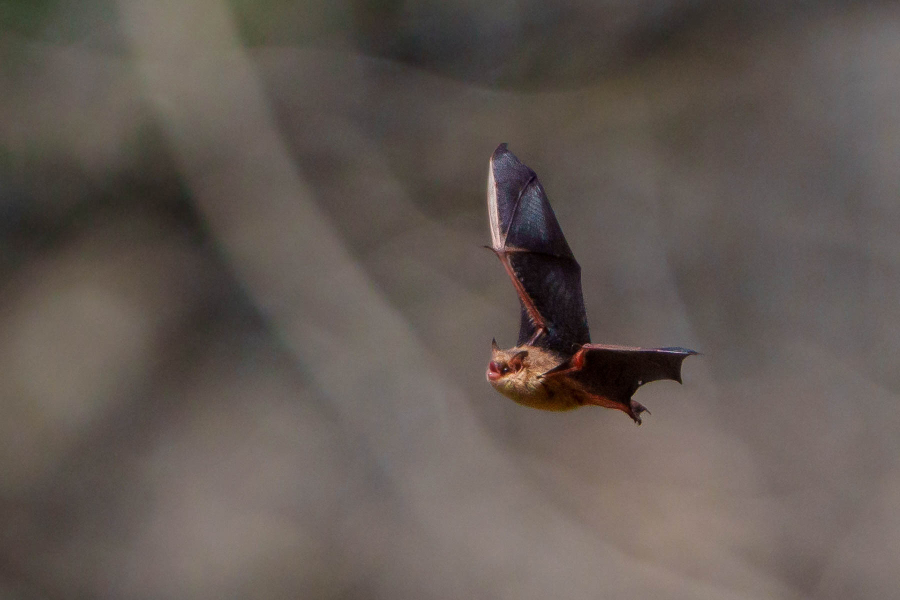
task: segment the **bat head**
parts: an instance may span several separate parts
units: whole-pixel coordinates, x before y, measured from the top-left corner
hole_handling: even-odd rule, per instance
[[[497,390],[516,384],[517,380],[525,375],[528,355],[528,350],[514,348],[507,350],[503,350],[498,347],[495,341],[492,341],[492,354],[486,374],[488,380]]]
[[[491,359],[488,365],[486,376],[488,381],[496,391],[520,404],[547,410],[569,410],[579,405],[575,397],[567,392],[565,378],[548,380],[544,379],[544,374],[560,365],[566,358],[549,350],[534,346],[521,346],[503,350],[493,343]]]

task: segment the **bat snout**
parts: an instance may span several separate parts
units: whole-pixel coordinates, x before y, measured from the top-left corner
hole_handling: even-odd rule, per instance
[[[494,361],[490,361],[488,367],[486,374],[488,381],[495,382],[501,378],[501,369],[499,364]]]

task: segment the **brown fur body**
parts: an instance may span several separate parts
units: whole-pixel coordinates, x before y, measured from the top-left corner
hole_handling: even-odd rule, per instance
[[[552,351],[533,346],[522,346],[504,350],[494,347],[492,354],[492,361],[500,366],[509,365],[514,356],[527,350],[527,354],[521,360],[521,367],[517,370],[511,368],[509,372],[492,379],[488,370],[488,380],[498,392],[520,404],[534,408],[553,411],[565,411],[574,409],[585,404],[595,404],[578,384],[564,375],[547,377],[541,376],[565,362],[565,358]]]

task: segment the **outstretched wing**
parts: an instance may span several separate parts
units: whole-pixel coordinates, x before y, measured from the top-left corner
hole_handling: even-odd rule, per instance
[[[657,348],[642,348],[610,345],[586,344],[566,362],[543,375],[547,377],[564,375],[578,383],[581,388],[592,396],[596,404],[622,410],[631,416],[636,422],[640,424],[640,413],[647,410],[631,398],[640,385],[659,380],[673,380],[681,383],[681,366],[686,357],[698,354],[694,351],[679,347]]]
[[[506,144],[501,144],[491,156],[488,185],[488,203],[493,250],[501,260],[516,288],[522,307],[518,345],[530,344],[570,355],[590,340],[581,287],[580,267],[572,254],[536,174],[509,151]]]

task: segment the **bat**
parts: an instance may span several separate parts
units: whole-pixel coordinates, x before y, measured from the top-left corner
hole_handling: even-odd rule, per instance
[[[581,287],[581,270],[564,236],[537,175],[501,144],[490,158],[488,181],[488,211],[493,250],[511,279],[520,300],[522,318],[516,347],[504,350],[492,339],[492,353],[486,374],[487,380],[498,392],[522,405],[545,410],[564,411],[587,405],[595,405],[624,411],[640,426],[642,413],[650,411],[631,397],[641,385],[658,380],[673,380],[681,383],[681,366],[686,357],[698,353],[682,347],[642,348],[591,343]]]

